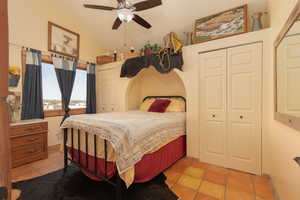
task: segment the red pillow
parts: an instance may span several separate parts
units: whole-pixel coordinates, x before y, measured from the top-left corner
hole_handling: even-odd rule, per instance
[[[156,99],[151,105],[149,109],[147,110],[150,112],[155,112],[164,113],[171,102],[170,100],[166,99]]]

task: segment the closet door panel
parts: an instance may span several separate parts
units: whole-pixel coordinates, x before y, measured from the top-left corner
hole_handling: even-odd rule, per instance
[[[228,49],[228,66],[227,70],[228,78],[228,135],[228,155],[229,167],[257,174],[261,174],[261,94],[262,48],[262,43],[260,43],[250,45]]]
[[[122,110],[124,98],[122,95],[123,89],[122,81],[120,78],[120,68],[117,66],[110,66],[110,68],[99,69],[97,73],[97,91],[100,91],[97,93],[98,107],[98,112],[118,112]]]
[[[206,162],[223,166],[226,166],[226,157],[227,153],[226,146],[226,79],[225,81],[226,73],[226,50],[221,50],[200,55],[200,97],[201,101],[200,105],[200,151],[201,153],[200,160]]]

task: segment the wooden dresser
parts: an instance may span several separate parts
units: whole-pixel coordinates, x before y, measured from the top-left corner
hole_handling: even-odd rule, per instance
[[[12,156],[12,168],[16,167],[35,161],[48,158],[48,144],[47,140],[48,128],[48,122],[44,120],[26,120],[16,123],[12,123],[10,126],[11,130],[10,131],[11,142]]]

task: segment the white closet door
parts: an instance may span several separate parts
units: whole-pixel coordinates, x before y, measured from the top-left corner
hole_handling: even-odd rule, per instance
[[[200,55],[200,99],[200,146],[200,159],[201,161],[223,166],[226,166],[227,159],[226,138],[226,65],[227,55],[226,50],[216,51],[207,53]]]
[[[259,43],[228,49],[227,69],[228,79],[227,77],[228,93],[228,134],[227,138],[229,167],[240,170],[252,173],[259,174],[261,173],[261,119],[262,77],[262,44]]]
[[[278,88],[277,93],[278,101],[277,103],[279,112],[286,113],[294,115],[299,116],[300,108],[300,78],[299,80],[300,74],[300,67],[298,63],[300,62],[300,35],[293,35],[283,39],[278,49],[278,55],[283,55],[278,57],[277,64],[277,72],[278,70],[277,77],[277,84]]]
[[[99,72],[98,73],[99,85],[96,87],[100,88],[97,90],[101,93],[99,95],[98,93],[99,101],[99,112],[112,112],[119,111],[119,98],[120,100],[119,93],[119,83],[118,81],[119,73],[118,69],[109,69],[111,70],[107,70]]]

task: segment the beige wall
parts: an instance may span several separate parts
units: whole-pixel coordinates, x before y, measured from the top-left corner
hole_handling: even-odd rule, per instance
[[[138,109],[143,99],[147,96],[171,96],[175,95],[182,96],[186,97],[184,84],[176,72],[173,71],[167,74],[162,74],[156,71],[154,67],[150,67],[141,71],[136,77],[130,84],[128,93],[127,94],[129,99],[128,102],[130,102],[129,110]]]
[[[80,44],[80,59],[88,61],[94,61],[96,56],[104,52],[98,42],[91,37],[91,35],[80,22],[80,20],[63,7],[61,7],[59,0],[8,0],[9,24],[9,42],[32,48],[47,51],[48,31],[48,21],[52,22],[79,33],[81,41]],[[59,124],[61,120],[61,117],[56,117],[52,118],[48,118],[49,124],[49,145],[54,145],[59,143],[56,135],[59,129]],[[10,66],[17,66],[21,67],[21,63],[20,48],[10,45]],[[23,89],[20,83],[18,88],[10,88],[10,90],[16,91],[20,91]]]
[[[268,148],[268,156],[265,160],[266,166],[267,164],[267,169],[273,180],[273,182],[277,192],[282,200],[299,200],[300,198],[299,184],[300,176],[300,171],[299,167],[293,160],[295,156],[300,156],[300,132],[292,129],[274,120],[273,119],[273,108],[274,102],[272,97],[273,95],[273,80],[270,80],[268,84],[270,85],[270,91],[269,106],[272,111],[268,114],[270,114],[269,119]],[[274,41],[294,6],[295,6],[296,0],[269,0],[269,6],[271,18],[271,26],[272,30],[271,38],[272,42]],[[271,57],[271,62],[273,61],[273,57]],[[272,79],[272,74],[270,74],[270,75]]]

